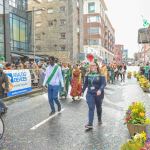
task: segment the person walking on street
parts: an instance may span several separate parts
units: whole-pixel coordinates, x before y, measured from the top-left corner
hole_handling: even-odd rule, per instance
[[[78,97],[78,100],[80,100],[80,97],[82,93],[82,85],[81,72],[77,65],[76,65],[73,70],[72,75],[71,86],[71,90],[70,95],[71,95],[73,100],[76,100],[75,97]]]
[[[95,63],[92,63],[90,66],[90,71],[88,75],[86,76],[85,81],[82,92],[84,93],[86,89],[87,88],[88,88],[86,96],[86,98],[89,110],[88,115],[88,124],[84,127],[88,129],[94,128],[93,127],[93,123],[94,117],[95,105],[97,109],[97,113],[98,121],[99,125],[102,124],[102,104],[104,97],[104,89],[106,85],[106,81],[105,76],[101,76],[99,72],[98,71],[99,69]]]
[[[49,58],[50,63],[46,70],[45,74],[45,78],[43,84],[44,88],[47,84],[48,88],[48,95],[49,103],[51,108],[51,112],[50,115],[53,115],[55,113],[55,109],[54,102],[57,104],[58,110],[59,111],[61,111],[61,105],[58,99],[58,95],[60,84],[60,82],[63,89],[64,85],[63,78],[62,74],[61,67],[56,64],[55,63],[55,59],[53,56]]]

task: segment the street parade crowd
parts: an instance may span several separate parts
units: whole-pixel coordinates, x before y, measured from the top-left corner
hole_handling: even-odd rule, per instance
[[[51,110],[49,115],[53,115],[56,111],[55,106],[55,102],[58,108],[58,111],[61,111],[61,104],[59,100],[63,98],[67,98],[70,93],[73,101],[80,100],[87,88],[86,99],[88,106],[89,111],[88,116],[88,122],[85,128],[89,129],[93,127],[94,112],[96,107],[97,111],[98,123],[101,124],[102,122],[101,118],[102,114],[102,104],[104,97],[104,90],[107,84],[114,84],[117,79],[121,82],[125,82],[125,76],[127,68],[124,63],[120,64],[113,63],[111,64],[107,64],[103,62],[101,63],[95,60],[93,56],[89,56],[86,62],[77,63],[77,64],[62,63],[57,60],[53,57],[49,57],[49,61],[40,61],[36,64],[33,60],[32,62],[27,61],[23,63],[21,61],[16,64],[6,63],[0,64],[0,99],[4,98],[9,90],[9,81],[6,75],[3,70],[24,69],[30,69],[32,78],[37,81],[35,83],[40,87],[48,91],[48,98]],[[1,102],[0,106],[5,110],[8,110],[4,103]],[[68,90],[71,85],[71,91]]]
[[[87,88],[86,98],[87,102],[89,111],[88,116],[88,122],[85,127],[89,129],[93,127],[94,112],[96,107],[97,111],[98,123],[101,124],[102,122],[101,118],[102,114],[102,104],[104,97],[104,91],[106,84],[114,84],[116,80],[120,80],[120,82],[125,82],[125,76],[127,68],[125,64],[118,64],[114,63],[110,64],[107,64],[103,62],[101,63],[95,60],[93,56],[89,56],[88,61],[75,64],[64,63],[58,62],[58,60],[51,56],[48,61],[39,61],[37,64],[33,61],[27,61],[23,63],[20,61],[16,64],[6,63],[0,64],[0,99],[4,98],[9,90],[9,81],[6,75],[3,70],[26,69],[30,69],[31,76],[34,80],[33,83],[37,83],[39,88],[40,87],[48,91],[48,98],[51,110],[49,115],[53,115],[56,112],[54,103],[56,103],[59,111],[61,111],[61,104],[59,100],[58,93],[60,98],[67,98],[70,93],[73,101],[80,100],[84,93]],[[5,111],[7,108],[4,103],[3,104],[2,100],[0,105]],[[68,90],[71,85],[71,91]]]

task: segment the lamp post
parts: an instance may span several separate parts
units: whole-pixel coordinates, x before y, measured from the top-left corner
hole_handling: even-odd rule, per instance
[[[32,46],[32,50],[34,54],[34,63],[35,61],[36,47],[36,41],[35,36],[36,32],[35,21],[35,12],[38,11],[44,11],[47,9],[43,8],[37,9],[34,7],[32,7],[32,10],[28,10],[27,12],[32,12],[32,36],[33,34],[32,38],[33,38],[32,44],[33,42]]]

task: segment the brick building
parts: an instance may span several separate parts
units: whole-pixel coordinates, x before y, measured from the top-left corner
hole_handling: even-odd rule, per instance
[[[44,0],[40,1],[40,4],[36,3],[32,0],[30,0],[29,6],[29,10],[32,11],[34,6],[34,27],[33,31],[35,32],[35,39],[36,54],[41,55],[46,55],[50,56],[52,55],[58,58],[62,61],[72,61],[76,62],[78,60],[81,49],[83,49],[83,42],[82,44],[83,36],[83,28],[82,23],[83,5],[82,0],[72,0],[74,1],[66,0]],[[31,50],[33,46],[33,36],[34,34],[32,34],[31,45]]]
[[[113,50],[115,42],[115,31],[106,13],[107,9],[106,5],[104,1],[105,0],[85,0],[83,8],[84,8],[83,22],[84,32],[84,45],[85,53],[87,53],[86,49],[88,49],[88,47],[95,50],[95,52],[94,53],[101,57],[107,62],[111,62],[113,59]]]
[[[121,64],[123,61],[123,54],[124,46],[119,44],[118,44],[114,46],[114,51],[113,49],[114,55],[114,60],[117,64]]]

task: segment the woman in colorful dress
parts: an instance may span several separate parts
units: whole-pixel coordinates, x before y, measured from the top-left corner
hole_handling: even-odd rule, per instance
[[[71,87],[71,91],[70,95],[71,95],[73,100],[75,100],[75,97],[78,97],[78,100],[80,100],[80,98],[82,91],[82,86],[81,73],[80,69],[76,66],[75,66],[72,72],[72,76]]]
[[[69,70],[68,65],[69,64],[65,63],[63,64],[62,65],[62,73],[64,81],[64,88],[60,88],[60,97],[61,97],[65,96],[63,97],[67,98],[70,82],[70,68]]]

